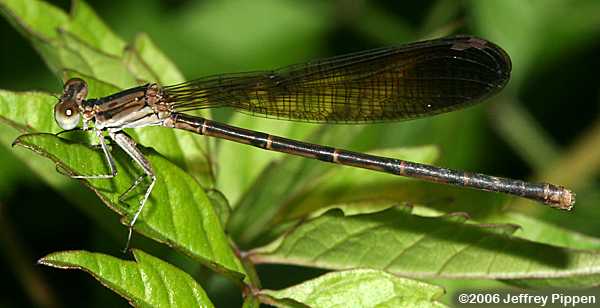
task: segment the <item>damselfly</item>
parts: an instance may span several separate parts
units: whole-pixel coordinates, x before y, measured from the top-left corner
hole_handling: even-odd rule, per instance
[[[104,140],[104,132],[138,164],[144,172],[122,196],[126,195],[148,177],[150,182],[129,225],[128,244],[131,237],[133,227],[155,185],[156,176],[150,163],[123,129],[150,126],[162,126],[225,139],[265,149],[351,166],[436,182],[514,195],[539,201],[556,208],[570,210],[575,201],[574,194],[563,187],[547,183],[534,183],[448,169],[390,158],[382,157],[293,140],[223,124],[183,113],[191,110],[222,107],[229,107],[242,112],[286,120],[328,123],[368,123],[403,120],[433,115],[465,107],[484,100],[502,89],[509,80],[511,65],[509,55],[498,46],[483,39],[469,36],[457,36],[414,43],[402,46],[376,49],[290,66],[275,70],[211,76],[171,86],[163,86],[153,83],[132,88],[103,98],[87,99],[87,84],[77,77],[66,82],[63,95],[55,107],[55,119],[64,130],[77,128],[83,116],[83,130],[93,129],[109,166],[110,174],[72,176],[76,178],[113,178],[117,172],[113,158]]]

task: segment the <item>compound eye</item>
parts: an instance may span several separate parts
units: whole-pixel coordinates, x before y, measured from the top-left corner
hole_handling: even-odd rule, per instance
[[[72,100],[64,100],[66,101],[61,101],[54,106],[54,112],[55,120],[60,127],[65,130],[71,130],[75,128],[79,123],[81,116],[76,102]]]
[[[84,101],[88,93],[88,89],[87,85],[85,81],[79,78],[72,78],[67,81],[64,85],[63,92],[63,99],[72,99],[79,103]]]

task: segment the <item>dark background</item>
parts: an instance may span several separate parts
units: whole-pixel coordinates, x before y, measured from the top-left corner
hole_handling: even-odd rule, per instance
[[[475,34],[490,39],[506,49],[513,59],[513,79],[500,98],[452,116],[464,117],[468,129],[443,138],[409,139],[408,144],[440,144],[443,156],[441,165],[516,178],[539,177],[569,186],[578,192],[578,206],[571,215],[527,208],[526,212],[543,220],[593,236],[600,237],[600,186],[598,182],[600,135],[599,109],[600,35],[600,13],[593,1],[471,1],[268,1],[87,1],[117,34],[130,41],[137,32],[147,32],[189,79],[209,74],[274,68],[284,65],[359,50],[455,33]],[[96,207],[94,214],[70,204],[69,200],[58,194],[13,156],[9,145],[1,145],[0,151],[0,238],[3,264],[0,272],[3,282],[0,306],[125,306],[126,302],[82,272],[67,272],[35,265],[37,259],[51,252],[72,249],[99,251],[117,255],[124,242],[126,231],[114,214],[90,196],[90,207]],[[0,18],[0,88],[19,91],[36,89],[57,93],[62,89],[61,81],[50,72],[26,40],[4,20]],[[316,270],[279,266],[263,266],[258,269],[265,287],[279,288],[298,283],[321,272]],[[217,306],[236,305],[241,302],[239,291],[222,278],[212,277],[201,282]],[[160,256],[166,249],[139,238],[140,245]],[[576,151],[589,154],[575,157],[578,166],[568,167],[569,155]],[[458,282],[457,286],[488,287],[490,282]],[[50,1],[69,11],[69,1]],[[98,223],[114,231],[111,235],[99,231]],[[85,189],[74,183],[73,191]],[[169,260],[182,263],[187,260]]]

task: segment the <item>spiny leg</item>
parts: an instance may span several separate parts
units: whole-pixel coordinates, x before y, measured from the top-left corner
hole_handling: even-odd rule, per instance
[[[129,229],[127,241],[124,251],[127,252],[132,236],[133,227],[139,217],[149,196],[153,189],[156,181],[156,177],[150,163],[137,147],[135,141],[125,133],[122,131],[109,131],[109,136],[143,169],[144,175],[140,176],[126,192],[121,195],[120,199],[140,184],[144,177],[147,176],[152,180],[146,191],[143,198],[140,203],[140,205],[129,224]]]

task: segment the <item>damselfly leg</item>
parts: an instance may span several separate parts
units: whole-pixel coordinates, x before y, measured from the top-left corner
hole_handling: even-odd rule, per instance
[[[136,188],[143,180],[147,176],[151,181],[133,217],[128,225],[128,234],[125,252],[128,248],[131,240],[133,227],[142,212],[147,200],[149,197],[153,189],[156,182],[156,176],[152,168],[150,163],[140,150],[138,149],[134,140],[122,131],[109,131],[109,135],[125,152],[135,162],[141,167],[144,173],[135,180],[128,190],[125,191],[119,198],[119,202],[130,192]]]

